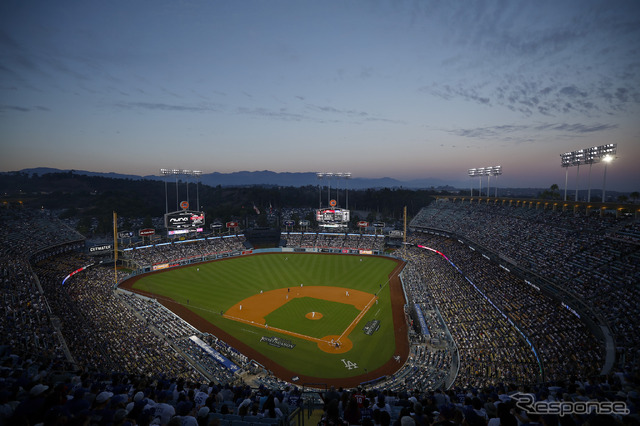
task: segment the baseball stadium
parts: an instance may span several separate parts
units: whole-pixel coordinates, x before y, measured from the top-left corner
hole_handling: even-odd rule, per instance
[[[186,201],[175,212],[166,211],[161,227],[123,234],[114,212],[113,242],[95,245],[52,214],[21,208],[3,208],[2,301],[3,404],[16,401],[6,421],[43,422],[64,412],[68,419],[102,425],[78,406],[95,415],[96,405],[130,424],[169,424],[174,417],[192,417],[200,424],[247,426],[262,424],[303,424],[333,398],[340,400],[340,412],[346,418],[351,399],[368,400],[357,412],[377,412],[352,424],[390,424],[409,414],[423,416],[426,424],[463,415],[468,424],[484,424],[517,407],[530,420],[541,418],[518,395],[536,395],[539,401],[609,401],[588,412],[574,405],[570,417],[578,424],[601,415],[623,425],[638,403],[640,228],[633,216],[619,214],[614,206],[553,202],[487,197],[450,195],[438,197],[398,229],[388,229],[385,223],[358,222],[356,229],[349,229],[349,210],[331,198],[312,210],[318,222],[289,220],[283,207],[283,227],[243,228],[240,221],[208,224],[202,212],[189,210]],[[55,405],[54,415],[44,408],[22,413],[24,400]],[[558,413],[548,413],[548,419],[559,419]]]

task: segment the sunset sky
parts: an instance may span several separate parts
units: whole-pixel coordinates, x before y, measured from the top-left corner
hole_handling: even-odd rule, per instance
[[[635,0],[514,1],[333,1],[95,0],[59,1],[3,0],[0,4],[0,172],[42,167],[147,175],[158,174],[160,167],[198,169],[205,173],[264,170],[280,172],[349,171],[355,177],[391,177],[404,180],[433,177],[468,187],[468,168],[502,165],[500,186],[545,188],[555,183],[564,188],[565,170],[560,167],[560,153],[616,142],[617,158],[607,167],[606,190],[640,191],[640,2]],[[569,170],[569,188],[587,185],[588,167],[581,167],[578,184],[575,167]],[[592,166],[591,187],[602,188],[605,165]]]

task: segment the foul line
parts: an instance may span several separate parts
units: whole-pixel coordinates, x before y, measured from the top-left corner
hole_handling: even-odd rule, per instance
[[[243,318],[236,317],[225,314],[223,314],[223,318],[229,319],[251,325],[260,328],[293,336],[318,343],[330,343],[330,341],[305,335],[295,332],[274,327],[270,327],[266,324],[262,324]],[[378,297],[374,295],[363,309],[335,341],[340,343],[341,339],[352,332],[358,323],[369,310]]]
[[[377,296],[374,295],[372,298],[365,307],[352,322],[337,339],[337,342],[340,342],[342,338],[346,335],[350,334],[361,319],[366,314],[373,304],[373,302],[377,300]]]
[[[272,331],[290,335],[292,336],[319,343],[329,343],[328,341],[321,339],[305,335],[295,332],[274,327],[270,327],[266,324],[261,324],[242,318],[235,317],[225,314],[222,317],[236,321],[245,323],[250,325]]]

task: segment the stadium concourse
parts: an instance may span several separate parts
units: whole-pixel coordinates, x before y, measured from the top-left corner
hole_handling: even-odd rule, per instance
[[[275,378],[215,336],[201,333],[154,301],[114,289],[114,267],[100,265],[93,259],[84,254],[84,238],[48,212],[23,209],[2,209],[0,273],[2,280],[2,316],[0,320],[0,424],[216,424],[240,426],[263,423],[268,416],[287,424],[301,401],[323,399],[329,416],[335,412],[355,425],[436,424],[443,419],[470,424],[512,424],[541,421],[551,424],[638,424],[639,349],[640,226],[627,219],[587,216],[493,204],[471,204],[458,201],[433,202],[412,220],[409,244],[392,254],[408,262],[401,275],[410,313],[417,303],[423,313],[430,336],[413,331],[411,357],[398,373],[381,381],[356,389],[299,393],[301,389]],[[126,261],[140,266],[243,249],[243,236],[161,245],[133,251]],[[383,249],[380,238],[346,234],[330,235],[311,232],[286,235],[288,246]],[[565,415],[526,413],[514,398],[521,394],[532,393],[537,400],[576,408]],[[189,337],[196,336],[244,369],[242,375],[234,375],[198,348]],[[626,411],[580,413],[577,403],[621,402]]]

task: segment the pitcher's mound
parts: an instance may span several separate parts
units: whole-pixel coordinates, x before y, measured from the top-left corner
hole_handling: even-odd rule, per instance
[[[330,335],[322,338],[322,342],[318,342],[318,348],[325,352],[329,353],[338,354],[347,352],[353,348],[353,344],[351,340],[345,337],[342,338],[339,343],[336,344],[336,340],[341,336],[334,335]]]
[[[305,316],[307,319],[314,320],[318,320],[324,317],[323,316],[321,313],[317,312],[310,312],[305,315]]]

